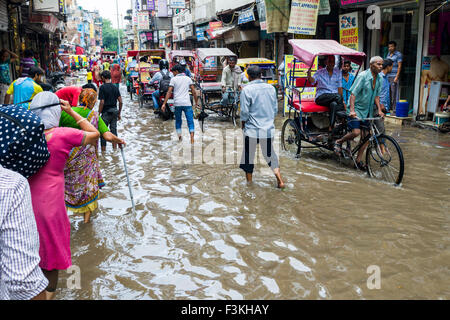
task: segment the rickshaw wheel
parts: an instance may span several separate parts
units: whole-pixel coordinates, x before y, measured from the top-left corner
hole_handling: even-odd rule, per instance
[[[301,147],[301,137],[298,128],[293,119],[287,119],[283,124],[281,136],[282,144],[283,149],[288,152],[294,154],[298,158],[300,157]]]

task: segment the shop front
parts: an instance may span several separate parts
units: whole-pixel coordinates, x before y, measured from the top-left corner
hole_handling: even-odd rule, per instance
[[[363,34],[364,40],[361,50],[367,53],[367,60],[374,56],[388,57],[388,42],[395,41],[397,45],[396,50],[400,52],[402,56],[402,62],[401,71],[399,79],[399,91],[397,101],[404,100],[408,102],[409,106],[409,113],[419,105],[419,93],[421,62],[421,52],[423,37],[424,7],[423,1],[418,1],[414,0],[410,1],[387,1],[361,0],[357,2],[349,0],[340,0],[341,8],[348,13],[352,9],[362,12],[363,22],[361,26],[364,30]],[[376,5],[375,10],[366,10],[370,5]],[[377,18],[378,8],[380,15],[380,23],[377,25]]]
[[[415,110],[419,116],[418,120],[425,121],[429,121],[435,126],[439,124],[444,120],[449,120],[448,114],[442,114],[444,105],[450,93],[450,3],[442,6],[442,1],[430,0],[426,0],[425,17],[422,66],[420,84],[419,110]]]

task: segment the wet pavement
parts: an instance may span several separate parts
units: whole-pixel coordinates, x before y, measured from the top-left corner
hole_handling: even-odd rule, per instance
[[[174,121],[161,122],[149,108],[139,108],[137,101],[131,102],[123,85],[124,109],[118,128],[119,134],[129,145],[124,149],[136,205],[136,213],[132,212],[127,183],[120,151],[113,152],[110,144],[100,161],[106,185],[101,192],[99,207],[90,224],[84,225],[82,217],[71,214],[73,264],[81,269],[81,289],[68,289],[66,283],[71,275],[61,271],[57,299],[416,299],[446,299],[450,298],[449,246],[450,136],[410,127],[387,126],[387,131],[399,141],[405,157],[405,176],[401,187],[394,187],[374,180],[344,164],[328,153],[312,152],[298,161],[282,151],[280,155],[281,173],[288,187],[283,191],[275,189],[275,179],[264,165],[257,166],[252,187],[246,185],[244,175],[237,164],[172,164],[172,153],[182,146],[174,138]],[[210,134],[234,128],[231,123],[209,116],[202,145],[205,149],[214,139]],[[381,289],[369,289],[367,282],[373,272],[367,272],[369,266],[379,266],[381,280]],[[275,127],[280,130],[284,119],[279,115]],[[183,133],[187,144],[188,136],[186,124],[183,118]],[[200,134],[198,122],[194,121],[198,139]],[[240,156],[240,149],[235,149],[233,155]]]

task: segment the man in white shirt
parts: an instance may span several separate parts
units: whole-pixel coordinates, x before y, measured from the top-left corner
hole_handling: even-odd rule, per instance
[[[180,142],[182,139],[181,131],[182,121],[182,112],[184,112],[187,120],[192,145],[194,142],[194,125],[193,112],[189,92],[190,88],[195,100],[195,105],[198,105],[198,97],[192,79],[186,76],[184,72],[184,67],[177,63],[172,69],[174,76],[171,80],[168,91],[161,109],[164,113],[167,102],[173,93],[175,112],[175,126]]]
[[[45,290],[48,284],[47,280],[39,266],[40,259],[39,252],[39,237],[32,206],[30,189],[27,181],[24,177],[17,173],[4,168],[0,165],[0,300],[45,300]]]

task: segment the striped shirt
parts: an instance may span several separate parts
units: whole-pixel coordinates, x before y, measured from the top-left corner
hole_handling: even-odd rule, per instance
[[[40,259],[39,252],[39,238],[31,201],[31,195],[28,183],[26,179],[17,173],[6,169],[0,166],[0,300],[27,300],[33,298],[43,291],[48,286],[48,281],[43,274],[39,266]]]

